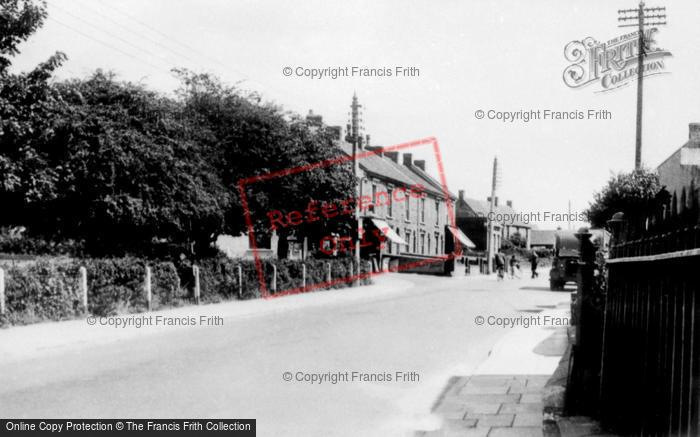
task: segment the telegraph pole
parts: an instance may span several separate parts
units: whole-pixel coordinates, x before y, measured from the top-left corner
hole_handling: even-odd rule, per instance
[[[622,24],[617,27],[638,27],[637,81],[637,98],[636,131],[635,166],[635,170],[641,169],[642,165],[641,152],[642,154],[642,128],[643,94],[643,60],[646,55],[647,42],[644,35],[645,29],[645,25],[666,25],[666,20],[665,7],[659,7],[645,8],[643,0],[639,4],[638,8],[634,9],[618,10],[619,15],[618,19]]]
[[[362,221],[359,200],[361,196],[361,181],[358,177],[359,173],[359,163],[357,157],[358,150],[362,145],[362,138],[360,132],[360,108],[363,106],[358,103],[357,94],[354,92],[351,107],[351,121],[349,134],[352,146],[353,162],[353,176],[357,181],[355,188],[355,213],[356,231],[357,235],[354,247],[354,257],[357,268],[357,272],[359,276],[361,270],[360,265],[360,247],[362,228]]]
[[[487,217],[488,230],[487,243],[487,265],[489,275],[493,270],[493,260],[495,253],[495,247],[494,249],[495,242],[493,241],[494,225],[492,219],[494,215],[495,202],[498,174],[498,166],[497,157],[494,157],[492,179],[492,186],[489,209],[489,217]]]

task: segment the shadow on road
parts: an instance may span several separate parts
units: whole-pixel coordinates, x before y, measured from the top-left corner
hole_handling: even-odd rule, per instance
[[[518,288],[521,290],[525,290],[542,291],[550,291],[549,288],[550,287],[540,286],[526,286]]]
[[[522,290],[543,291],[553,291],[547,286],[524,286],[526,287],[521,287],[518,289]],[[556,290],[556,292],[572,292],[576,291],[576,288],[572,286],[573,287],[567,287],[562,290]]]

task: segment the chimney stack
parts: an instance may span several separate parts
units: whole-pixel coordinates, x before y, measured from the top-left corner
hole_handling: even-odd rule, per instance
[[[406,166],[410,166],[412,163],[412,154],[410,153],[404,153],[403,156],[403,164]]]
[[[414,163],[414,165],[424,171],[425,171],[425,160],[415,160]]]
[[[689,126],[689,140],[691,141],[695,141],[700,142],[700,123],[690,123]]]
[[[384,152],[384,155],[396,163],[398,163],[398,160],[399,152],[393,151],[389,151],[391,152]]]
[[[379,146],[366,146],[366,149],[373,152],[380,157],[383,156],[383,148]]]
[[[512,200],[507,200],[506,203],[507,206],[511,208],[513,207],[513,203]]]
[[[497,195],[494,199],[494,206],[497,207],[498,205],[498,197]],[[491,196],[487,197],[487,202],[490,203],[491,201],[491,197],[489,197]]]
[[[458,192],[459,200],[464,200],[464,190],[459,190]]]
[[[311,126],[317,127],[321,127],[323,123],[322,115],[318,115],[314,114],[312,110],[309,110],[309,112],[306,117],[307,123]]]
[[[328,128],[328,132],[329,132],[333,140],[340,141],[342,137],[342,127],[340,126],[329,126]]]

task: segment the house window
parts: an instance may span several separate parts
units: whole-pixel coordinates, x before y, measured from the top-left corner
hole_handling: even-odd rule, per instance
[[[405,239],[407,243],[406,251],[409,252],[410,252],[411,242],[411,232],[408,230],[406,230],[405,237]]]
[[[438,226],[439,226],[440,222],[440,204],[439,200],[436,199],[435,204],[435,225]]]
[[[387,203],[387,216],[392,218],[393,214],[393,189],[388,189],[387,191],[389,197]]]
[[[394,253],[398,254],[401,252],[401,248],[399,243],[392,243],[391,245],[395,246],[395,251]],[[396,234],[400,237],[401,237],[401,233],[400,228],[396,228]]]
[[[441,253],[442,247],[442,241],[439,233],[435,233],[435,254],[438,255]]]
[[[408,221],[410,221],[410,196],[406,195],[405,204],[405,219]]]
[[[369,208],[369,211],[373,213],[377,213],[376,205],[377,199],[376,201],[377,192],[377,188],[376,184],[372,184],[372,193],[371,204]]]
[[[430,254],[431,252],[431,238],[429,234],[427,237],[427,254]]]
[[[420,202],[420,209],[421,207],[420,215],[421,223],[425,223],[425,198],[422,198]]]

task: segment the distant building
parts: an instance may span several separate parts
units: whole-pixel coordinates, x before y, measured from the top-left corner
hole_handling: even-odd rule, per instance
[[[689,140],[672,154],[657,167],[660,184],[672,195],[676,195],[677,201],[690,196],[689,190],[693,187],[696,189],[700,186],[700,123],[690,123],[689,128]]]
[[[490,197],[484,201],[464,197],[464,190],[460,190],[456,205],[456,221],[458,226],[474,243],[478,252],[487,250],[488,232],[488,221],[490,210]],[[494,200],[494,224],[491,239],[496,249],[500,248],[513,234],[518,233],[525,242],[525,247],[530,248],[530,237],[531,225],[520,220],[519,216],[512,206],[512,201],[507,201],[505,206],[500,204],[497,196]]]
[[[530,232],[530,249],[554,249],[556,238],[556,230],[540,230],[532,229]]]

